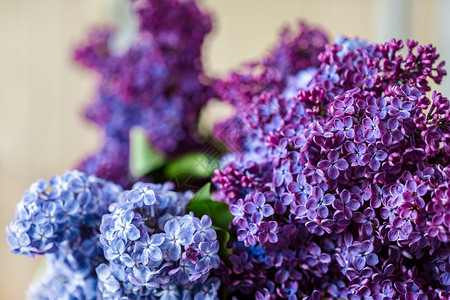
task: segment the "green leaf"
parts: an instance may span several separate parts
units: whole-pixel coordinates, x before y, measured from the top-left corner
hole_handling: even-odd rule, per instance
[[[231,248],[229,248],[227,244],[231,237],[229,231],[227,230],[213,225],[211,228],[215,230],[217,234],[217,239],[219,242],[220,247],[219,250],[219,256],[227,262],[228,262],[228,257],[233,253]]]
[[[230,212],[227,204],[223,202],[212,201],[210,191],[211,183],[208,183],[198,191],[194,196],[189,203],[186,208],[188,212],[193,212],[196,217],[200,218],[204,215],[208,215],[211,219],[213,224],[214,225],[223,229],[227,231],[230,223],[233,218]]]
[[[204,215],[208,215],[211,219],[213,224],[212,227],[216,232],[220,247],[219,250],[219,256],[227,263],[229,263],[228,257],[232,254],[232,249],[227,247],[227,244],[230,239],[230,234],[228,230],[230,222],[233,218],[226,203],[220,202],[212,201],[210,189],[211,187],[211,183],[207,183],[196,193],[187,206],[187,212],[193,212],[196,217],[200,218]]]
[[[130,170],[132,175],[137,178],[146,175],[152,171],[157,169],[164,165],[166,159],[162,154],[151,148],[148,142],[146,133],[143,129],[138,127],[133,127],[130,132]]]
[[[188,204],[188,208],[191,205],[195,204],[195,203],[208,201],[212,199],[210,191],[211,187],[211,183],[209,182],[203,186],[200,190],[198,190]]]
[[[215,169],[219,168],[219,159],[200,152],[196,152],[194,153],[190,153],[177,158],[168,163],[164,170],[165,177],[170,178],[186,179],[191,177],[198,178],[202,179],[211,177]]]

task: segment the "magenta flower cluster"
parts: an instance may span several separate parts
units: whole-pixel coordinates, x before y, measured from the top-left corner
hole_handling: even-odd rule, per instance
[[[115,32],[108,30],[98,30],[91,33],[87,42],[75,51],[75,59],[87,68],[95,70],[101,76],[95,101],[86,109],[86,117],[102,129],[104,137],[103,148],[96,154],[86,159],[78,168],[83,171],[126,186],[133,182],[130,178],[128,165],[129,161],[130,129],[134,126],[139,126],[145,130],[149,142],[153,148],[165,154],[172,155],[194,149],[199,147],[200,140],[196,130],[198,116],[201,108],[212,94],[208,78],[204,73],[200,57],[203,40],[211,28],[210,16],[200,11],[194,1],[164,0],[133,1],[140,28],[136,40],[124,53],[115,53],[110,46]]]
[[[227,202],[233,215],[232,229],[237,236],[224,284],[237,294],[253,295],[258,299],[319,299],[323,297],[361,299],[447,299],[450,295],[450,203],[449,198],[450,166],[450,101],[438,92],[430,92],[430,80],[438,84],[446,73],[432,45],[420,46],[414,41],[406,41],[406,50],[403,55],[404,42],[393,40],[382,45],[342,37],[318,55],[321,64],[315,69],[307,68],[292,76],[281,92],[271,88],[272,81],[266,78],[254,77],[261,89],[252,91],[247,88],[249,80],[235,80],[230,83],[233,90],[250,92],[245,99],[238,92],[233,99],[241,109],[239,126],[245,126],[247,134],[238,151],[225,157],[222,166],[213,179],[217,186],[216,199]]]

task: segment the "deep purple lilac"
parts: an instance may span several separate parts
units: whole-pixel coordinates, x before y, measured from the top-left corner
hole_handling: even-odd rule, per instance
[[[450,161],[450,101],[437,92],[429,93],[431,82],[439,84],[446,73],[432,45],[420,46],[414,41],[406,41],[407,54],[400,54],[404,42],[393,40],[383,44],[373,44],[355,39],[340,37],[336,44],[328,45],[318,56],[321,63],[313,77],[308,69],[297,73],[298,87],[288,79],[290,74],[277,78],[266,73],[260,77],[231,75],[224,83],[228,90],[220,96],[240,109],[240,126],[246,130],[247,139],[237,153],[228,155],[212,180],[217,185],[216,199],[228,203],[234,218],[231,228],[237,235],[230,266],[223,280],[229,291],[264,299],[288,298],[293,299],[351,298],[445,299],[449,297],[450,243],[450,197],[449,188],[450,170],[447,166]],[[266,205],[271,206],[270,214],[257,213]],[[255,206],[254,197],[267,200]],[[277,82],[289,82],[284,87]]]
[[[167,0],[169,1],[146,0],[132,2],[138,19],[139,29],[136,41],[123,53],[119,54],[114,52],[109,45],[114,32],[105,30],[95,31],[89,36],[88,41],[75,51],[75,60],[88,68],[96,71],[100,75],[99,87],[94,102],[86,109],[86,118],[95,123],[103,130],[104,144],[100,151],[84,160],[78,167],[81,170],[115,182],[127,187],[134,183],[129,171],[129,163],[130,129],[135,126],[143,128],[152,147],[158,151],[168,155],[180,154],[200,147],[201,141],[197,132],[197,122],[201,108],[213,94],[210,84],[210,79],[204,74],[201,62],[201,47],[204,39],[211,29],[211,20],[209,15],[199,10],[195,1]]]

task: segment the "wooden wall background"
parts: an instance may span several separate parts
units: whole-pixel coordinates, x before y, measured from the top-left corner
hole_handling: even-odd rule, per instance
[[[39,260],[16,256],[9,253],[4,229],[13,217],[14,207],[29,184],[39,178],[49,178],[56,173],[62,173],[75,165],[84,155],[94,151],[101,142],[96,128],[84,122],[80,115],[82,109],[90,100],[96,85],[96,77],[71,63],[71,48],[84,37],[87,29],[96,24],[117,22],[124,19],[123,0],[0,0],[0,209],[0,300],[24,299],[24,293],[32,278]],[[450,8],[447,0],[428,1],[382,0],[375,1],[345,0],[339,1],[275,0],[202,0],[200,4],[214,13],[215,31],[208,39],[204,58],[208,71],[212,74],[221,74],[247,59],[261,56],[274,41],[282,25],[301,19],[322,27],[333,37],[341,33],[351,36],[359,36],[366,39],[380,41],[392,37],[410,37],[425,43],[433,42],[450,59],[449,37],[446,29],[450,27],[447,14]]]

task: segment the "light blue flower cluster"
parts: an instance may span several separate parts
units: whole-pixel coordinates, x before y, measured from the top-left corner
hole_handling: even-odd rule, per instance
[[[48,183],[44,180],[39,180],[32,184],[16,207],[16,215],[8,227],[8,242],[13,253],[29,255],[55,253],[59,251],[81,251],[89,255],[93,251],[101,216],[108,212],[108,206],[112,203],[117,201],[122,189],[118,186],[93,176],[88,176],[81,172],[71,171],[62,176],[56,175]]]
[[[32,299],[77,299],[96,299],[96,284],[97,280],[93,275],[97,266],[105,261],[99,240],[101,217],[108,212],[109,205],[118,201],[123,189],[114,184],[93,176],[88,176],[78,171],[71,171],[62,176],[56,175],[48,183],[44,180],[39,180],[32,184],[16,207],[16,215],[7,229],[9,244],[13,253],[27,255],[32,257],[36,254],[45,254],[47,258],[47,273],[43,280],[33,285],[29,292],[33,295]]]
[[[211,220],[207,215],[199,219],[192,214],[185,214],[185,207],[193,195],[192,192],[178,193],[172,191],[172,185],[168,183],[162,185],[145,183],[136,183],[130,191],[124,192],[120,201],[110,207],[111,214],[103,215],[100,240],[104,250],[104,254],[109,263],[99,265],[96,269],[99,280],[99,289],[104,299],[121,299],[121,297],[141,297],[141,299],[192,299],[215,299],[221,282],[216,279],[212,278],[207,281],[211,270],[219,267],[220,259],[218,255],[219,245],[216,232],[211,228],[212,224]]]
[[[41,280],[32,283],[29,287],[27,293],[27,299],[52,300],[97,299],[97,277],[87,270],[74,270],[68,267],[68,265],[61,260],[52,255],[48,255],[46,263],[46,270]]]
[[[122,299],[126,298],[155,299],[215,299],[221,282],[216,278],[209,278],[210,270],[218,268],[220,263],[218,254],[219,246],[216,233],[208,216],[198,219],[191,213],[185,215],[185,207],[193,196],[192,192],[179,193],[173,192],[173,183],[157,184],[136,183],[130,191],[124,191],[117,185],[77,171],[71,171],[62,176],[55,176],[48,182],[40,180],[32,184],[16,208],[16,215],[7,230],[12,253],[29,255],[46,254],[47,266],[45,276],[29,288],[28,295],[33,299]]]

